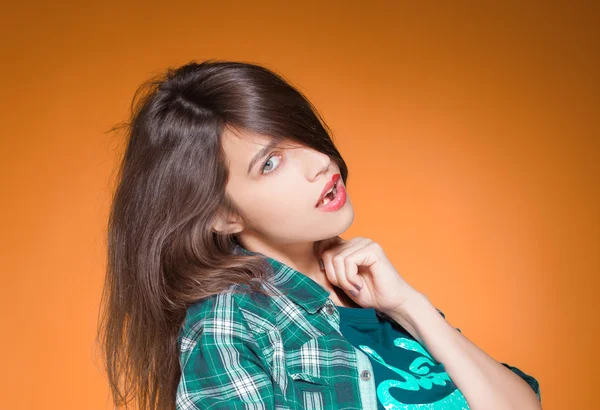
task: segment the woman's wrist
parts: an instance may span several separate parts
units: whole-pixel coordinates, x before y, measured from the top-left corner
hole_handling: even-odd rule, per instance
[[[423,339],[422,332],[424,328],[431,328],[431,326],[446,321],[438,311],[425,294],[415,291],[403,304],[393,311],[385,312],[388,316],[410,333],[416,340],[422,343]]]

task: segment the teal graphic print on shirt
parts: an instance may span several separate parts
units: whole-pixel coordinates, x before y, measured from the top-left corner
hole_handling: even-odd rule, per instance
[[[364,345],[358,345],[370,358],[388,368],[400,376],[400,380],[388,379],[380,382],[377,386],[377,394],[379,403],[386,409],[429,409],[433,410],[454,409],[469,409],[468,403],[460,391],[455,388],[451,394],[435,402],[416,404],[404,403],[395,398],[390,392],[391,387],[411,391],[430,390],[436,386],[446,386],[452,383],[450,378],[445,371],[437,372],[430,370],[437,365],[435,361],[423,347],[417,341],[402,337],[394,339],[394,345],[400,348],[419,353],[423,356],[414,359],[409,366],[410,372],[404,371],[386,363],[377,352],[368,346]]]
[[[429,352],[402,327],[389,318],[382,316],[374,308],[355,308],[336,306],[340,315],[339,329],[342,334],[351,344],[365,353],[372,363],[378,406],[378,410],[470,410],[465,397],[453,382],[445,370],[444,365],[436,362]],[[541,401],[539,383],[534,377],[511,365],[501,363],[519,376],[529,384]],[[439,313],[445,318],[444,314],[438,309]]]
[[[378,410],[470,410],[465,398],[446,372],[443,364],[436,362],[426,349],[403,328],[393,321],[378,316],[373,308],[353,308],[337,306],[340,316],[340,331],[349,342],[368,356],[372,364],[378,405]]]

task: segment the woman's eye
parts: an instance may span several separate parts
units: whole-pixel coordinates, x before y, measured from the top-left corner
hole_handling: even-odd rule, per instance
[[[267,169],[265,172],[265,170],[268,166],[274,162],[277,163],[282,159],[279,158],[279,154],[273,154],[266,161],[261,169],[261,174],[267,174],[273,172],[274,167],[275,166],[271,165],[271,169]],[[272,160],[277,159],[276,162]]]

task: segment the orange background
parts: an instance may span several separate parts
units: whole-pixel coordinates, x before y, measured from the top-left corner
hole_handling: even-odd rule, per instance
[[[143,80],[167,67],[210,58],[250,61],[265,65],[284,75],[313,101],[335,132],[334,139],[349,165],[349,192],[357,214],[353,226],[342,237],[366,236],[380,242],[401,274],[445,313],[449,321],[494,358],[515,365],[540,380],[544,409],[585,409],[593,407],[599,342],[596,304],[600,270],[600,188],[598,8],[590,3],[487,5],[394,5],[390,2],[298,2],[297,6],[260,2],[209,4],[172,2],[67,6],[26,3],[2,7],[0,30],[3,39],[1,88],[2,138],[1,160],[2,230],[1,254],[2,363],[0,401],[1,409],[111,409],[105,377],[94,340],[105,264],[105,227],[116,163],[122,147],[122,136],[105,132],[127,116],[133,92]]]

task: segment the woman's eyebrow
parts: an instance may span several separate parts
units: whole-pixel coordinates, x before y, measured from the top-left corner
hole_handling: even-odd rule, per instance
[[[269,151],[275,147],[280,141],[276,139],[272,139],[269,143],[258,152],[252,159],[249,164],[247,174],[248,175],[256,163],[262,158],[266,155],[267,155]]]

